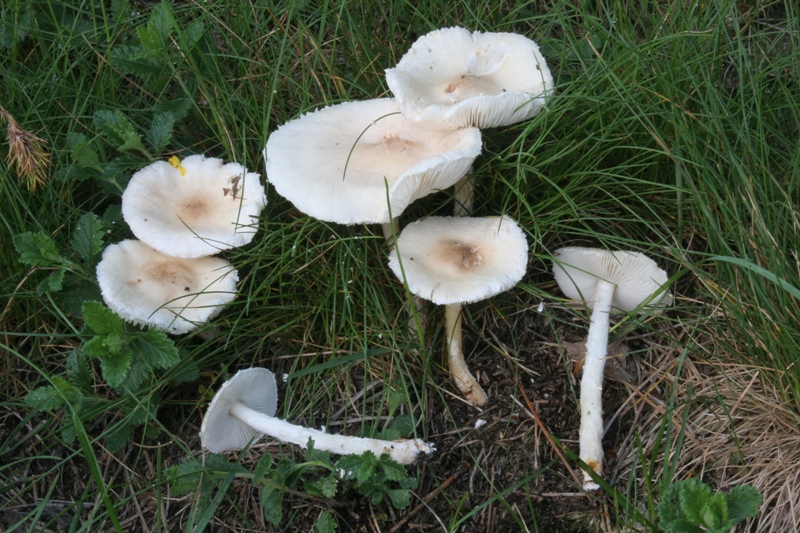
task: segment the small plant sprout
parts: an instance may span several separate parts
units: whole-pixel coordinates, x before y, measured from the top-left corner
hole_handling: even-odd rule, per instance
[[[590,248],[569,247],[556,250],[554,257],[554,275],[559,286],[567,297],[583,302],[592,309],[580,390],[581,423],[579,435],[580,458],[598,474],[602,474],[603,464],[602,438],[603,434],[602,401],[603,372],[606,360],[611,312],[630,312],[645,304],[648,310],[655,311],[672,304],[673,299],[670,293],[663,288],[667,281],[667,274],[651,259],[640,253],[624,251],[611,252],[606,250]],[[600,488],[585,471],[584,476],[584,490],[596,490]]]
[[[315,449],[341,455],[360,455],[368,451],[379,457],[385,453],[400,464],[413,464],[420,455],[435,452],[434,446],[419,439],[393,441],[328,434],[322,431],[292,424],[274,416],[277,409],[277,387],[274,374],[266,368],[252,368],[239,371],[221,387],[210,404],[201,427],[200,437],[204,447],[212,452],[218,453],[228,450],[240,450],[252,440],[265,435],[306,448],[311,440]]]
[[[264,153],[268,179],[279,193],[308,215],[321,220],[343,224],[379,223],[384,225],[384,233],[391,236],[391,220],[387,203],[387,185],[392,218],[396,219],[415,200],[453,185],[465,174],[481,150],[481,136],[478,128],[465,128],[454,131],[438,131],[424,128],[402,116],[394,99],[385,98],[362,101],[347,102],[318,110],[286,123],[270,135]]]
[[[431,128],[457,128],[468,126],[483,128],[508,125],[526,120],[537,114],[546,104],[554,85],[550,71],[536,43],[524,36],[512,33],[488,33],[474,32],[458,26],[434,31],[419,38],[395,67],[386,70],[386,79],[404,114],[411,120],[420,122]]]
[[[127,240],[107,246],[95,271],[104,301],[114,312],[127,321],[135,324],[154,327],[175,334],[183,334],[216,316],[235,296],[238,273],[227,260],[216,257],[180,258],[168,256],[137,240]]]
[[[122,196],[122,211],[124,218],[137,238],[163,253],[178,257],[190,258],[213,255],[223,250],[245,245],[251,241],[257,231],[254,222],[266,205],[265,193],[258,174],[249,172],[239,163],[223,163],[221,159],[193,155],[181,160],[173,156],[168,162],[157,161],[141,169],[133,175]]]
[[[397,239],[397,248],[390,253],[389,266],[398,278],[407,281],[409,292],[439,305],[445,305],[446,332],[450,373],[462,394],[474,406],[484,406],[488,400],[486,394],[466,365],[462,348],[461,317],[462,304],[483,300],[513,287],[525,274],[528,256],[528,246],[524,233],[511,218],[505,216],[480,218],[458,217],[431,217],[409,224]]]

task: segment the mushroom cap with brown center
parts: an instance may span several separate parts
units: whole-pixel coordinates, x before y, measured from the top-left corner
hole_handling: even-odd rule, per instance
[[[105,303],[122,318],[131,323],[158,328],[174,334],[186,333],[217,315],[224,305],[235,297],[238,274],[229,262],[218,257],[178,258],[168,256],[137,240],[128,240],[107,246],[97,267],[97,277]]]
[[[537,44],[523,35],[512,33],[490,33],[474,32],[458,26],[430,32],[417,40],[394,68],[386,70],[387,83],[405,115],[430,127],[449,128],[472,126],[483,128],[507,125],[526,120],[534,116],[544,107],[552,92],[554,84],[551,74]]]
[[[239,163],[223,164],[222,160],[194,154],[182,160],[178,168],[164,161],[157,161],[141,169],[133,175],[122,196],[122,210],[124,218],[137,238],[160,251],[176,257],[198,257],[216,254],[220,251],[250,243],[256,231],[255,220],[266,205],[266,197],[258,174],[249,172]]]
[[[389,266],[398,278],[402,280],[404,271],[410,292],[420,297],[441,305],[479,301],[514,287],[525,274],[528,257],[528,245],[524,233],[514,221],[506,216],[481,218],[459,217],[430,217],[407,225],[397,239],[397,248],[390,253]]]
[[[278,192],[306,214],[321,220],[343,224],[386,223],[400,215],[414,200],[451,186],[464,176],[481,150],[481,134],[477,128],[466,128],[455,131],[431,131],[402,117],[394,99],[385,98],[339,104],[306,114],[283,125],[270,135],[264,152],[268,179]],[[387,204],[387,193],[391,207],[391,218]]]

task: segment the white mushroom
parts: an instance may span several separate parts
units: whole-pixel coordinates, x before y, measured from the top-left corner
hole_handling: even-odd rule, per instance
[[[321,109],[286,123],[270,135],[264,153],[268,179],[280,194],[291,201],[299,210],[317,219],[344,224],[375,223],[387,224],[391,222],[387,201],[387,188],[392,217],[396,218],[416,199],[451,186],[465,174],[481,149],[480,131],[476,128],[466,128],[455,131],[433,131],[425,129],[403,117],[394,99],[376,99],[366,101],[348,102]]]
[[[511,218],[504,216],[480,218],[456,217],[431,217],[409,224],[397,239],[397,248],[390,253],[389,266],[400,280],[405,280],[411,293],[440,305],[445,305],[447,345],[450,371],[457,386],[471,404],[481,406],[487,404],[487,396],[467,367],[463,354],[461,330],[461,304],[483,300],[513,287],[525,274],[528,255],[528,246],[524,233]]]
[[[412,120],[421,122],[432,128],[457,128],[467,126],[483,128],[507,125],[529,119],[538,113],[545,105],[553,90],[553,80],[544,58],[535,42],[519,34],[472,32],[460,26],[433,31],[419,38],[395,67],[386,70],[387,84],[397,100],[404,114]]]
[[[219,313],[224,305],[235,298],[238,273],[227,260],[215,257],[189,258],[177,258],[166,255],[137,240],[127,240],[107,246],[96,269],[97,277],[104,301],[113,311],[127,321],[135,324],[154,327],[175,334],[182,334],[194,329],[201,323],[208,321]]]
[[[194,155],[179,161],[174,157],[170,163],[162,161],[155,162],[141,169],[133,175],[122,196],[122,211],[124,218],[137,238],[161,252],[177,257],[198,257],[216,254],[220,251],[249,243],[258,229],[252,224],[266,205],[266,197],[258,174],[249,172],[239,163],[224,164],[220,159]]]
[[[419,439],[393,441],[328,434],[322,431],[292,424],[284,420],[274,417],[277,407],[277,387],[274,374],[266,368],[252,368],[239,371],[221,387],[210,404],[201,427],[200,435],[204,448],[216,453],[241,449],[251,441],[265,435],[306,448],[311,439],[315,449],[342,455],[360,455],[369,450],[379,457],[385,453],[400,464],[412,464],[422,454],[429,454],[436,450],[432,445]]]
[[[630,312],[652,298],[647,304],[647,310],[656,311],[672,303],[672,295],[663,288],[668,278],[666,272],[658,267],[653,260],[640,253],[624,251],[613,252],[591,248],[567,247],[555,251],[554,258],[554,275],[559,286],[567,297],[584,302],[592,309],[580,390],[581,425],[580,430],[580,458],[598,474],[602,474],[603,462],[602,438],[603,434],[602,401],[603,374],[607,352],[610,317],[611,312]],[[600,487],[584,472],[584,489],[595,490]]]

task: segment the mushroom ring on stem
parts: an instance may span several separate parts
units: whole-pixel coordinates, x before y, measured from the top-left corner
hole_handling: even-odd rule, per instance
[[[281,441],[295,444],[303,448],[307,447],[309,440],[313,441],[315,449],[342,455],[360,455],[369,450],[379,457],[385,453],[400,464],[412,464],[423,454],[429,454],[436,450],[434,446],[419,439],[413,439],[394,441],[329,434],[322,431],[292,424],[274,416],[277,409],[277,387],[274,375],[270,370],[263,368],[252,368],[239,371],[221,387],[210,404],[201,427],[200,435],[203,446],[213,452],[218,453],[228,450],[240,450],[252,440],[267,435]]]
[[[640,253],[625,251],[614,252],[591,248],[568,247],[556,250],[553,269],[557,283],[566,296],[574,300],[582,301],[592,309],[591,320],[586,346],[580,390],[581,425],[579,434],[580,458],[598,474],[602,474],[603,464],[602,438],[603,434],[602,401],[603,373],[607,354],[610,314],[614,312],[631,312],[646,303],[646,309],[657,312],[672,303],[673,299],[670,293],[663,288],[668,279],[666,272],[658,267],[653,260]],[[584,489],[596,490],[600,487],[584,472]]]
[[[386,98],[342,103],[306,114],[283,125],[270,135],[264,153],[268,179],[279,193],[290,201],[301,211],[317,219],[343,224],[378,223],[388,225],[391,221],[387,204],[387,184],[392,217],[396,219],[414,200],[451,186],[464,176],[481,150],[481,136],[478,128],[468,128],[452,131],[439,131],[426,129],[402,116],[395,99]]]
[[[525,274],[528,257],[528,245],[524,234],[517,224],[507,216],[481,218],[459,217],[430,217],[407,225],[397,240],[397,247],[390,253],[389,266],[399,279],[406,282],[412,294],[446,307],[446,332],[450,373],[461,392],[472,405],[481,406],[487,404],[487,396],[467,367],[463,354],[461,328],[461,304],[483,300],[513,287]]]

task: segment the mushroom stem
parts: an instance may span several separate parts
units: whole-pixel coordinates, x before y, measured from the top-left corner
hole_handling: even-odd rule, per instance
[[[598,474],[602,473],[603,451],[602,444],[603,430],[602,403],[602,391],[603,375],[607,352],[611,305],[615,288],[614,284],[601,279],[598,280],[588,336],[586,343],[586,351],[581,382],[580,394],[581,422],[579,434],[580,458]],[[584,490],[596,490],[600,487],[584,471]]]
[[[462,307],[460,303],[445,305],[447,343],[448,349],[448,362],[451,375],[463,396],[474,406],[484,406],[488,402],[488,398],[479,383],[469,370],[464,359],[462,345],[461,312]]]
[[[309,439],[313,440],[315,449],[342,455],[359,455],[371,450],[378,457],[385,453],[390,455],[392,459],[402,464],[409,464],[414,463],[421,453],[428,454],[434,451],[434,446],[419,439],[413,439],[397,441],[390,441],[368,438],[328,434],[322,431],[292,424],[284,420],[261,413],[248,407],[244,403],[237,401],[230,407],[229,414],[237,418],[262,433],[282,441],[295,444],[303,448],[307,447]]]
[[[467,216],[471,214],[474,201],[474,188],[471,170],[470,171],[461,178],[454,186],[454,196],[455,200],[454,211],[454,216]]]

